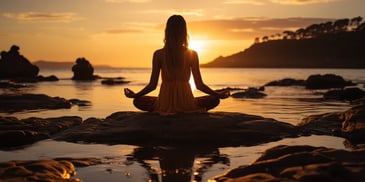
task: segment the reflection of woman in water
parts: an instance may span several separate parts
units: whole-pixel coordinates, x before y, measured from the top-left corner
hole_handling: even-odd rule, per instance
[[[214,91],[205,84],[202,79],[199,66],[198,54],[193,50],[188,49],[188,37],[186,23],[183,17],[179,15],[173,15],[168,20],[166,26],[165,33],[164,48],[154,51],[152,71],[149,83],[139,92],[135,93],[127,88],[125,90],[125,95],[130,98],[134,98],[134,105],[138,108],[145,111],[155,111],[161,114],[172,114],[182,112],[186,113],[206,111],[215,107],[219,104],[219,100],[229,96],[229,91],[218,92]],[[196,88],[209,95],[201,97],[194,98],[189,82],[191,72],[195,82]],[[157,87],[160,72],[161,70],[162,83],[158,97],[145,96]]]

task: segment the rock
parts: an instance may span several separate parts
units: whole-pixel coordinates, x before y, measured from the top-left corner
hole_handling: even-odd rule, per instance
[[[101,84],[110,85],[118,85],[125,84],[129,83],[129,81],[125,81],[124,78],[107,78],[109,79],[105,79],[101,81]]]
[[[350,142],[354,143],[358,143],[365,144],[365,105],[359,105],[351,108],[346,111],[342,112],[338,112],[328,113],[306,117],[298,125],[303,132],[313,134],[334,135],[339,136],[347,138]]]
[[[230,95],[234,98],[262,98],[267,96],[266,94],[261,92],[257,89],[255,88],[251,88],[250,86],[250,88],[242,92],[236,92]]]
[[[28,87],[28,86],[24,84],[20,84],[9,81],[1,81],[0,84],[0,88],[11,89],[15,89]]]
[[[0,117],[0,138],[3,138],[0,141],[0,148],[2,149],[16,147],[34,143],[34,142],[48,138],[56,133],[64,130],[81,124],[82,122],[82,118],[74,116],[69,117],[49,118],[44,119],[40,118],[36,118],[18,119],[14,117]]]
[[[47,160],[32,160],[18,161],[0,162],[0,181],[18,181],[22,182],[31,181],[39,181],[76,182],[81,181],[79,179],[70,178],[75,175],[76,173],[75,165],[76,166],[81,163],[84,164],[80,166],[87,166],[96,164],[101,163],[99,159],[93,158],[57,158],[59,159]]]
[[[334,90],[330,90],[323,94],[324,99],[329,100],[346,100],[351,101],[359,99],[363,97],[365,97],[365,92],[362,90],[358,88],[344,88],[346,89],[337,90],[339,89]]]
[[[253,145],[265,142],[278,140],[284,137],[296,136],[297,132],[297,128],[292,125],[271,119],[258,116],[235,113],[220,112],[210,113],[179,114],[168,116],[160,116],[159,114],[138,112],[118,112],[109,116],[105,119],[90,118],[85,120],[83,124],[70,129],[54,136],[54,139],[63,141],[112,144],[153,145],[185,145],[183,144],[196,145],[229,146],[246,145]]]
[[[281,80],[272,81],[264,85],[267,86],[304,86],[305,84],[305,80],[297,79],[287,78],[285,78]]]
[[[352,181],[353,182],[358,182],[363,181],[365,174],[365,150],[364,148],[351,151],[340,150],[324,148],[325,147],[299,146],[289,146],[283,145],[269,149],[258,159],[252,164],[247,166],[243,166],[230,170],[224,174],[214,178],[217,182],[226,181],[270,181],[293,182],[331,181],[342,182]]]
[[[39,75],[37,78],[38,81],[44,82],[59,81],[59,79],[54,75],[49,76],[45,77],[46,76]]]
[[[82,80],[86,81],[89,80],[95,80],[96,78],[97,77],[93,75],[94,69],[92,65],[91,65],[89,61],[84,58],[78,58],[76,59],[76,63],[72,68],[72,70],[74,74],[72,78],[74,80]]]
[[[333,74],[329,74],[321,75],[317,74],[315,75],[311,75],[306,79],[305,83],[305,87],[308,89],[322,89],[339,88],[343,88],[347,86],[351,86],[356,85],[350,81],[345,81],[341,76]]]
[[[54,109],[69,108],[71,107],[71,103],[65,99],[64,98],[56,97],[52,97],[42,94],[3,94],[1,95],[0,96],[0,112],[16,112],[25,110],[46,109]]]
[[[80,107],[85,106],[91,106],[92,105],[90,101],[85,100],[73,99],[69,99],[68,101],[73,104],[78,106],[82,106]]]
[[[4,79],[23,78],[34,78],[38,75],[39,69],[38,67],[32,64],[31,64],[29,60],[19,53],[19,47],[15,45],[13,45],[8,52],[4,51],[1,52],[0,67],[0,79]]]

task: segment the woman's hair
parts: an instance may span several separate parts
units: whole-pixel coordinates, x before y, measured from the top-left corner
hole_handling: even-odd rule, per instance
[[[164,45],[165,53],[165,57],[169,67],[171,68],[175,68],[179,66],[182,62],[184,55],[184,50],[188,48],[188,36],[186,23],[184,19],[181,15],[172,15],[168,20],[166,24],[165,32]]]

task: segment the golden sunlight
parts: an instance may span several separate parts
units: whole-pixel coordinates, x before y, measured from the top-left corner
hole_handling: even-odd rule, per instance
[[[202,54],[202,52],[204,52],[205,47],[207,43],[205,42],[207,41],[201,40],[192,40],[192,38],[189,42],[189,49],[195,50],[198,54]]]
[[[193,75],[191,74],[189,82],[191,89],[193,92],[196,90],[196,86],[194,80]]]

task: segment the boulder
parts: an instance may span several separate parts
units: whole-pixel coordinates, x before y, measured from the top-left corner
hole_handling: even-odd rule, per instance
[[[45,76],[39,75],[37,78],[38,81],[43,82],[48,82],[59,81],[58,77],[57,77],[54,75],[49,76]]]
[[[266,150],[263,155],[254,162],[247,166],[243,166],[230,170],[224,174],[214,178],[214,180],[218,182],[225,181],[270,181],[293,182],[333,181],[340,182],[349,182],[347,181],[358,182],[362,181],[365,177],[365,148],[358,149],[351,151],[331,149],[323,147],[301,146],[292,146],[282,145]]]
[[[0,117],[0,138],[3,138],[0,141],[0,148],[3,149],[17,147],[22,146],[33,143],[37,141],[49,138],[54,134],[82,123],[82,118],[75,116],[67,116],[69,117],[47,118],[46,119],[40,118],[36,118],[18,119],[14,117]]]
[[[352,143],[358,143],[365,144],[365,105],[359,105],[351,108],[346,111],[342,112],[336,112],[328,113],[317,115],[310,116],[303,119],[298,125],[303,132],[308,134],[313,134],[334,135],[344,137],[348,139]]]
[[[343,88],[347,86],[351,86],[356,85],[350,81],[348,81],[344,80],[344,78],[338,75],[332,74],[324,74],[326,75],[314,74],[316,75],[311,75],[306,79],[305,83],[305,87],[308,89],[322,89],[339,88]]]
[[[324,99],[329,100],[346,100],[351,101],[359,99],[363,97],[365,97],[365,93],[364,91],[360,89],[355,87],[356,88],[348,88],[342,89],[330,90],[323,94]]]
[[[267,86],[305,86],[305,80],[297,79],[287,78],[285,78],[281,80],[272,81],[264,85]]]
[[[236,92],[230,95],[234,98],[262,98],[267,96],[266,94],[261,92],[260,90],[256,88],[251,88],[251,87],[249,88],[244,91]]]
[[[2,51],[1,53],[0,66],[0,79],[4,79],[25,78],[29,78],[33,79],[34,78],[38,75],[39,69],[38,67],[32,64],[31,64],[29,60],[19,53],[19,47],[15,45],[13,45],[10,49],[9,51]]]
[[[297,128],[287,123],[277,121],[273,119],[257,116],[238,113],[219,112],[180,114],[164,116],[155,113],[133,112],[116,112],[104,119],[90,118],[85,120],[83,124],[57,134],[53,138],[57,140],[76,142],[112,144],[149,145],[196,145],[225,146],[252,145],[281,139],[285,137],[292,137],[297,136]]]
[[[71,103],[67,100],[63,98],[57,97],[51,97],[44,94],[3,94],[1,95],[0,96],[0,112],[16,112],[25,110],[46,109],[54,109],[69,108],[71,107]]]
[[[91,80],[95,80],[96,78],[97,77],[93,75],[94,69],[92,65],[91,65],[89,61],[84,58],[78,58],[76,59],[76,63],[72,68],[73,74],[74,74],[72,78],[74,80],[82,80],[86,81]]]

